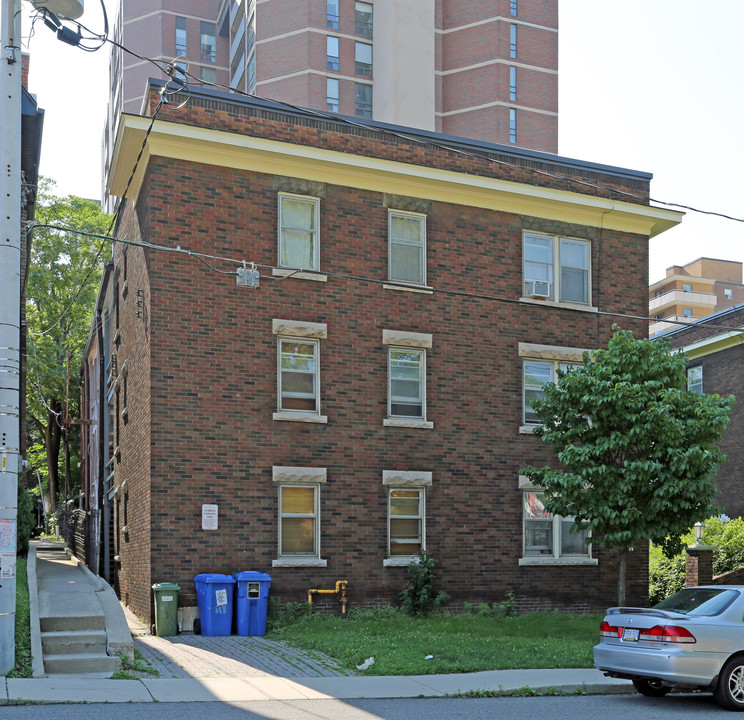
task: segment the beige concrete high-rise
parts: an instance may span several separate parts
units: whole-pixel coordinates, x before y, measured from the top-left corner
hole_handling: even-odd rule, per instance
[[[649,317],[655,318],[649,329],[649,336],[675,327],[677,322],[690,322],[744,302],[744,285],[742,281],[742,262],[734,261],[702,257],[682,266],[674,265],[666,269],[666,277],[649,285]]]
[[[114,30],[117,41],[140,55],[160,61],[180,60],[194,77],[262,97],[323,111],[556,154],[557,150],[558,115],[558,0],[271,0],[122,0]],[[120,112],[139,112],[146,78],[160,74],[153,64],[113,48],[110,72],[111,96],[104,145],[105,172]]]

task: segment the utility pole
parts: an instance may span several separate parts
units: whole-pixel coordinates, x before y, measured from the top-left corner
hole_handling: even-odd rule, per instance
[[[0,676],[4,676],[15,664],[16,560],[17,514],[17,489],[20,466],[20,287],[21,231],[21,119],[22,107],[21,0],[0,0],[0,125],[2,132],[0,139]]]

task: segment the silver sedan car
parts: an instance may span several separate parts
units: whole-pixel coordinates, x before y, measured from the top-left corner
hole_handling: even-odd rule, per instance
[[[697,689],[713,692],[717,702],[727,709],[744,711],[744,586],[702,586],[684,589],[650,609],[617,607],[610,608],[600,626],[600,642],[593,649],[595,666],[611,677],[630,679],[640,694],[660,697],[673,689]]]

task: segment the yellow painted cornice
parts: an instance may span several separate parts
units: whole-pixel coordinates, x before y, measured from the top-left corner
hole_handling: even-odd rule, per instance
[[[452,171],[250,136],[243,134],[156,120],[127,194],[136,201],[147,164],[152,155],[273,175],[281,175],[374,191],[444,202],[644,235],[652,237],[678,224],[683,216],[680,212],[555,189]],[[143,116],[122,115],[116,140],[107,188],[112,195],[121,196],[130,176],[151,120]]]
[[[739,328],[726,331],[712,337],[701,340],[680,347],[675,351],[683,352],[687,355],[688,359],[692,360],[718,352],[735,346],[744,344],[744,328]],[[702,329],[706,326],[701,325]]]

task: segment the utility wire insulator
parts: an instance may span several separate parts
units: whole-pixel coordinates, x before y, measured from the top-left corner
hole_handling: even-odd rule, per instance
[[[250,268],[244,261],[243,267],[236,270],[238,287],[247,287],[253,289],[258,288],[260,283],[260,273],[254,262],[250,264]]]

